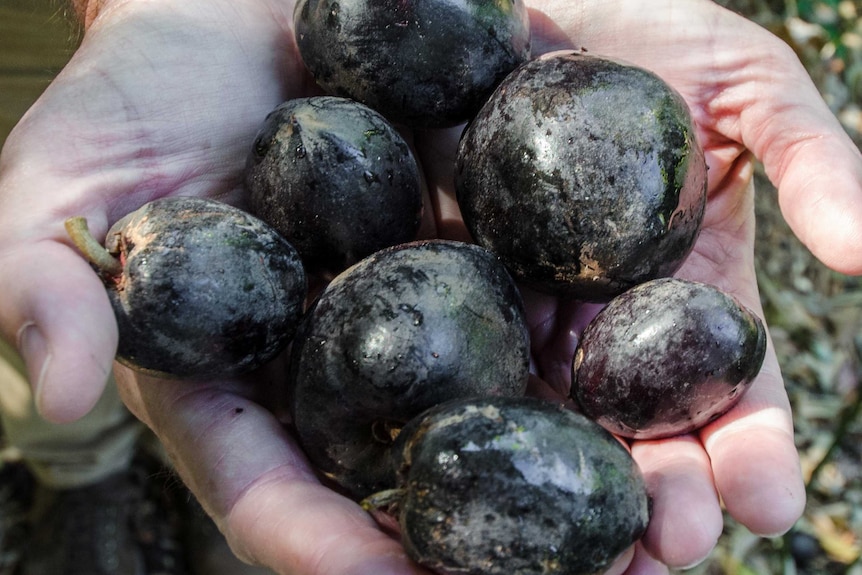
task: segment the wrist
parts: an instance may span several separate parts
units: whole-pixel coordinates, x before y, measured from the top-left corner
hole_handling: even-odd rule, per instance
[[[71,0],[71,6],[74,14],[79,23],[83,26],[85,30],[88,29],[98,16],[107,11],[107,9],[125,3],[125,0]]]
[[[104,0],[71,0],[72,9],[79,22],[87,28],[95,18],[103,1]]]

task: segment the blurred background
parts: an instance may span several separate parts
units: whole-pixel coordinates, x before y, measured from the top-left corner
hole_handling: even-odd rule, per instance
[[[862,279],[843,276],[825,268],[793,237],[778,212],[776,192],[759,170],[757,177],[758,242],[756,247],[761,294],[795,414],[796,435],[808,488],[809,501],[806,514],[785,537],[770,539],[757,538],[728,518],[725,533],[709,561],[684,573],[692,575],[862,575],[862,396],[859,389],[862,361]],[[717,0],[721,4],[752,19],[788,42],[797,52],[829,105],[858,145],[862,146],[862,0]],[[81,35],[70,22],[63,0],[0,0],[0,143],[70,57]],[[0,540],[4,523],[0,517]]]
[[[10,130],[71,56],[79,38],[79,33],[68,17],[64,0],[0,0],[0,145],[4,142]]]

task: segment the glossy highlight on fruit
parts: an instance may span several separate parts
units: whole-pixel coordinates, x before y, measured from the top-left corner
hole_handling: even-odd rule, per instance
[[[766,333],[762,321],[734,298],[707,284],[672,278],[662,278],[636,287],[612,300],[585,329],[574,358],[572,395],[587,415],[615,434],[638,439],[654,439],[693,431],[730,410],[742,397],[760,370],[766,351]]]
[[[267,224],[239,209],[210,199],[186,197],[156,199],[116,222],[107,233],[103,257],[117,266],[101,272],[119,329],[119,340],[116,358],[122,364],[151,375],[176,378],[202,378],[243,373],[268,363],[286,347],[298,324],[306,295],[306,277],[296,250]]]
[[[245,178],[251,212],[274,227],[297,248],[307,269],[337,273],[378,250],[416,239],[423,207],[419,169],[409,146],[389,122],[377,112],[353,100],[326,96],[290,100],[281,104],[267,116],[255,139],[248,156]]]
[[[293,343],[289,382],[289,403],[299,441],[315,467],[332,479],[346,494],[358,499],[392,486],[394,479],[387,461],[393,437],[405,422],[426,409],[456,396],[523,395],[527,384],[529,361],[529,338],[521,296],[508,273],[495,257],[476,245],[444,240],[427,240],[393,247],[368,257],[335,278],[309,310]]]
[[[685,101],[657,75],[638,67],[574,51],[544,55],[522,66],[504,80],[465,131],[459,144],[456,171],[457,199],[465,221],[475,241],[499,255],[516,278],[541,290],[573,299],[604,301],[646,280],[672,275],[686,258],[699,234],[706,202],[706,163]]]
[[[497,84],[518,65],[527,60],[530,53],[530,31],[527,10],[523,0],[365,0],[298,0],[294,13],[296,41],[303,61],[319,85],[329,94],[356,99],[377,110],[394,122],[416,127],[441,127],[459,124],[472,117]]]
[[[643,535],[649,521],[649,501],[641,472],[627,450],[610,434],[590,420],[558,404],[533,398],[460,399],[434,408],[416,418],[401,432],[394,453],[401,501],[396,502],[405,550],[416,562],[437,572],[482,575],[593,575],[601,572]]]

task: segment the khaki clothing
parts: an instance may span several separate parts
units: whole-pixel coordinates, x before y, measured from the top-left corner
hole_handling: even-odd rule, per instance
[[[6,445],[18,452],[31,469],[40,483],[53,488],[61,489],[81,486],[96,482],[115,472],[127,468],[135,451],[134,446],[145,428],[122,404],[113,381],[109,382],[104,393],[93,410],[80,420],[67,424],[52,424],[41,418],[36,412],[30,385],[25,375],[23,363],[14,349],[0,339],[0,422]]]

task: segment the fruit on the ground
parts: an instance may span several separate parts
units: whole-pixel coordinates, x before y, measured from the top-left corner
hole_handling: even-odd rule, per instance
[[[66,224],[74,241],[100,270],[116,317],[119,333],[117,360],[130,367],[159,377],[202,378],[247,372],[269,362],[286,347],[299,322],[306,293],[306,277],[296,250],[271,227],[240,209],[213,200],[185,197],[156,199],[117,221],[108,231],[104,249],[88,234],[84,219],[72,219]]]
[[[441,127],[461,123],[473,116],[496,85],[513,69],[528,58],[530,53],[530,31],[527,10],[523,0],[357,0],[299,0],[294,13],[296,41],[303,61],[317,82],[327,93],[356,99],[379,111],[392,121],[418,127]]]
[[[431,240],[401,245],[375,253],[336,277],[323,292],[305,317],[293,344],[288,392],[296,433],[311,462],[349,495],[357,499],[389,486],[394,481],[387,461],[392,440],[404,423],[429,407],[455,397],[524,394],[528,376],[528,333],[522,301],[513,280],[496,258],[478,246],[453,241]]]
[[[421,219],[422,203],[419,169],[408,144],[384,117],[366,106],[348,99],[324,96],[285,101],[267,116],[254,141],[248,157],[245,177],[251,212],[274,227],[297,248],[307,269],[337,273],[375,251],[415,239]]]
[[[612,435],[588,419],[555,403],[533,398],[490,398],[458,400],[440,405],[419,416],[404,428],[393,452],[398,479],[394,508],[398,515],[407,554],[422,565],[443,574],[458,573],[482,575],[593,575],[601,572],[643,535],[649,520],[649,502],[641,472],[627,450]]]
[[[524,65],[507,77],[465,131],[459,145],[456,172],[457,198],[465,221],[477,243],[499,254],[516,278],[555,295],[602,302],[641,282],[670,275],[685,261],[700,231],[706,199],[706,166],[686,102],[657,75],[636,66],[573,51],[544,55]]]
[[[613,299],[585,329],[575,354],[572,393],[586,415],[616,434],[639,439],[654,439],[693,431],[730,410],[742,397],[761,368],[766,348],[765,328],[758,316],[731,296],[708,284],[671,278],[665,278],[644,283]]]

